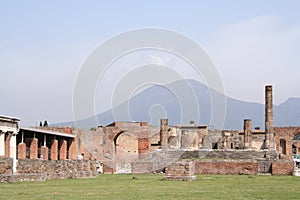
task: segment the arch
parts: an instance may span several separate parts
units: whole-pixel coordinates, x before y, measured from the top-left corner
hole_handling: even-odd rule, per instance
[[[286,154],[286,140],[282,139],[280,139],[280,144],[279,153],[287,155]]]
[[[124,158],[128,159],[133,158],[137,158],[138,154],[138,141],[136,137],[129,133],[124,131],[122,131],[117,134],[116,135],[113,140],[114,142],[114,156],[120,159]]]

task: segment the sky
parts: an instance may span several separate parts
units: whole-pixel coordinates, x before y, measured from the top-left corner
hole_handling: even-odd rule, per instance
[[[10,1],[0,0],[0,73],[1,79],[0,114],[21,118],[21,125],[31,126],[45,120],[51,123],[73,120],[72,98],[76,79],[85,60],[100,44],[118,34],[135,29],[147,27],[154,27],[176,31],[189,37],[202,46],[213,61],[221,77],[226,95],[237,99],[252,102],[264,103],[264,85],[270,84],[274,85],[274,103],[279,105],[291,97],[300,97],[299,61],[300,43],[300,1],[286,0],[219,1],[215,0],[209,1],[160,1],[156,0],[148,1],[75,1],[68,0],[56,1]],[[157,63],[168,62],[172,56],[151,52],[143,62],[155,59]],[[105,111],[110,107],[106,102],[102,105],[97,104],[97,112]]]

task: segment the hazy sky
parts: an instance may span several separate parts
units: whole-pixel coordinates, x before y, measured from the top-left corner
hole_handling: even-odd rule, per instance
[[[285,0],[279,1],[272,0],[226,1],[103,1],[8,1],[1,0],[0,5],[0,73],[1,79],[0,114],[20,117],[23,125],[33,125],[41,120],[47,119],[50,123],[72,120],[72,96],[75,80],[82,64],[91,52],[102,42],[122,32],[144,27],[156,27],[174,30],[186,35],[200,44],[214,61],[223,81],[226,95],[242,100],[264,103],[264,84],[274,84],[274,103],[280,104],[290,97],[300,97],[299,85],[300,41],[300,1]],[[165,55],[159,56],[155,55],[151,57],[160,62],[168,59]],[[100,105],[96,110],[102,110]]]

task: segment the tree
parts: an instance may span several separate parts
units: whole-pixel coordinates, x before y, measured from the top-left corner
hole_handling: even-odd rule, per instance
[[[43,126],[41,121],[40,120],[39,126],[42,127]]]
[[[44,127],[48,127],[48,123],[46,119],[44,122]]]

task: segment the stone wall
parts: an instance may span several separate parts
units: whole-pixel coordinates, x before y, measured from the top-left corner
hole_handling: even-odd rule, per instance
[[[291,175],[293,174],[294,164],[293,160],[279,160],[272,163],[272,175]]]
[[[8,175],[12,174],[13,170],[12,172],[13,168],[13,159],[11,158],[1,158],[0,161],[0,174],[3,175]]]
[[[82,160],[78,161],[70,160],[54,160],[50,161],[42,160],[19,160],[18,163],[17,170],[18,174],[45,174],[46,178],[49,179],[75,178],[84,177],[93,177],[97,175],[98,174],[96,170],[96,161],[86,160],[88,161]]]
[[[224,175],[231,174],[249,174],[247,175],[253,174],[257,174],[258,170],[258,162],[254,161],[223,161],[225,160],[219,161],[215,161],[209,160],[211,161],[195,161],[195,174],[220,174]]]

